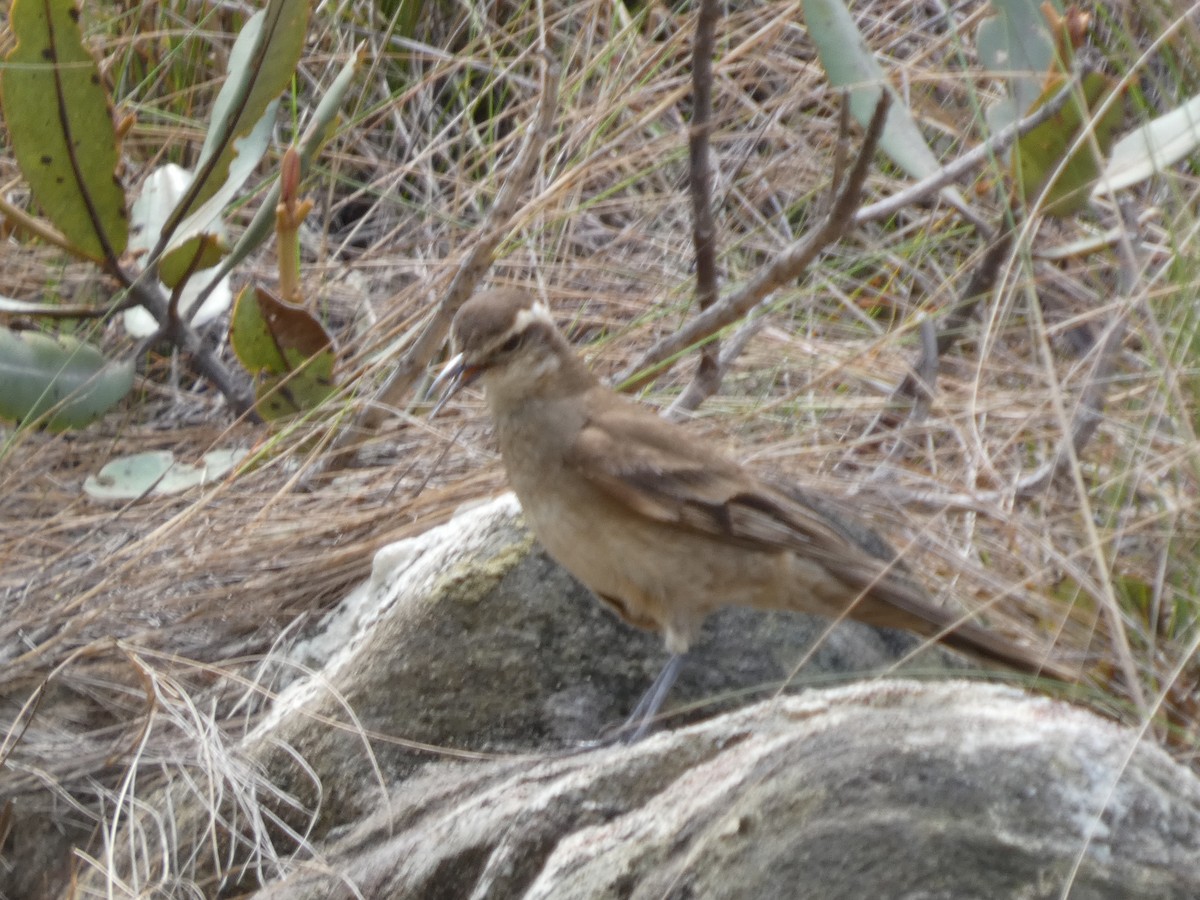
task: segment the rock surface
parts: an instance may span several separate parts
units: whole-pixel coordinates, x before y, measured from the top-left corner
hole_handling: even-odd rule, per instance
[[[380,800],[379,783],[403,779],[438,755],[413,751],[412,743],[468,752],[511,753],[573,748],[622,722],[668,657],[658,636],[633,630],[601,607],[586,590],[538,550],[521,523],[515,499],[509,495],[472,509],[447,525],[380,552],[370,583],[338,613],[324,634],[294,652],[297,659],[320,673],[293,685],[278,701],[275,712],[247,741],[252,756],[272,772],[272,781],[314,805],[314,773],[327,800],[316,832],[351,821]],[[730,609],[712,618],[701,642],[690,655],[668,705],[676,709],[692,705],[694,719],[777,692],[812,645],[820,643],[792,688],[857,672],[882,671],[919,645],[916,637],[847,623],[824,638],[829,623],[803,616]],[[925,670],[954,664],[946,653],[924,651],[915,663]],[[401,741],[368,741],[362,732],[390,735]],[[342,728],[314,727],[314,722],[341,722]]]
[[[324,850],[322,864],[329,874],[298,874],[260,892],[260,898],[420,897],[549,898],[892,898],[1195,898],[1200,884],[1200,784],[1160,751],[1081,710],[1006,688],[957,681],[929,684],[900,681],[825,691],[766,702],[691,728],[655,736],[632,748],[618,747],[570,757],[519,760],[467,767],[437,764],[403,787],[390,804]]]
[[[289,665],[314,670],[284,690],[263,722],[228,751],[225,772],[242,772],[242,781],[207,787],[190,773],[141,798],[148,817],[115,836],[109,870],[173,896],[196,884],[203,895],[259,893],[264,897],[763,897],[1050,898],[1155,898],[1197,898],[1200,881],[1200,780],[1142,738],[1077,707],[999,685],[957,680],[874,680],[818,691],[812,687],[887,669],[918,646],[916,639],[847,623],[835,629],[804,616],[732,610],[714,617],[672,697],[674,728],[631,747],[580,748],[626,714],[666,658],[657,636],[634,632],[610,615],[532,545],[510,496],[470,510],[447,525],[380,553],[372,579],[329,618],[322,633],[291,650]],[[956,665],[945,653],[923,651],[915,662],[924,669]],[[83,891],[106,889],[102,871],[94,868],[80,878]],[[809,654],[793,688],[809,687],[800,697],[777,694]],[[152,818],[170,809],[169,832]]]

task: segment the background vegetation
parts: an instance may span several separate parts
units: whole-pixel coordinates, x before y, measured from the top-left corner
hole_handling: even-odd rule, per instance
[[[582,2],[536,4],[343,0],[315,8],[304,57],[278,117],[281,147],[361,44],[367,56],[339,126],[305,188],[316,205],[300,235],[304,294],[338,342],[341,391],[315,413],[274,429],[231,415],[224,398],[167,346],[146,352],[131,400],[85,430],[59,434],[9,425],[0,430],[0,696],[3,702],[0,796],[20,798],[20,815],[98,824],[124,801],[132,771],[147,781],[215,758],[211,749],[252,722],[287,674],[266,662],[271,649],[303,632],[368,570],[374,549],[443,521],[459,503],[503,489],[503,478],[476,399],[468,396],[435,420],[399,408],[347,458],[333,450],[423,323],[481,233],[537,109],[543,44],[559,68],[558,103],[550,133],[486,277],[492,284],[523,285],[543,296],[598,372],[613,376],[692,316],[693,246],[687,182],[693,4]],[[917,416],[892,396],[919,355],[921,321],[941,321],[961,300],[987,246],[950,205],[922,202],[854,230],[753,313],[720,391],[699,407],[697,430],[733,439],[751,466],[837,491],[869,491],[896,543],[912,543],[927,582],[1010,634],[1026,638],[1087,673],[1085,701],[1139,727],[1186,760],[1195,758],[1200,558],[1197,495],[1197,183],[1194,157],[1130,192],[1135,254],[1070,252],[1070,244],[1114,226],[1115,206],[1104,198],[1080,217],[1023,224],[991,291],[941,364],[934,394]],[[800,2],[728,3],[716,30],[711,145],[718,270],[723,287],[745,283],[817,221],[835,158],[841,106],[806,31]],[[163,162],[194,163],[234,35],[253,9],[230,2],[87,3],[83,26],[122,112],[137,116],[122,148],[128,185]],[[984,111],[1001,89],[975,58],[974,36],[988,3],[914,4],[881,0],[852,7],[861,31],[937,154],[949,160],[979,142]],[[1128,127],[1174,108],[1199,91],[1200,23],[1184,3],[1152,1],[1096,6],[1092,42],[1111,75],[1128,79]],[[170,449],[182,461],[230,447],[252,451],[238,474],[184,494],[103,503],[80,490],[84,479],[124,453]],[[1,243],[5,294],[18,300],[106,306],[113,289],[93,268],[10,232]],[[1004,164],[997,160],[958,184],[972,206],[1001,222]],[[690,357],[642,389],[645,402],[666,407],[690,379]],[[99,317],[67,324],[115,352],[133,346],[117,321]],[[1069,449],[1080,406],[1099,383],[1104,412],[1077,453]],[[866,183],[869,202],[912,181],[880,155]],[[21,200],[21,179],[9,152],[0,165],[6,196]],[[271,282],[274,263],[264,252],[238,278]],[[260,195],[249,189],[231,224],[245,226]],[[1031,478],[1066,453],[1053,478]]]

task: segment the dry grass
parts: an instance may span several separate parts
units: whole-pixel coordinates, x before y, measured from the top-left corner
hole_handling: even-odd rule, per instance
[[[215,784],[232,771],[214,751],[249,725],[283,674],[262,669],[265,654],[309,626],[367,571],[376,548],[444,520],[459,503],[501,489],[502,477],[472,402],[432,423],[404,416],[368,444],[354,468],[322,472],[323,454],[420,321],[486,212],[533,107],[535,12],[495,3],[473,12],[484,19],[503,9],[503,27],[454,11],[411,59],[365,3],[322,11],[300,82],[309,97],[360,39],[369,41],[371,62],[312,194],[318,202],[305,248],[307,286],[339,333],[346,372],[364,372],[336,412],[280,435],[228,420],[219,398],[155,359],[138,403],[79,434],[0,431],[0,692],[5,732],[0,795],[20,798],[22,815],[60,816],[73,827],[114,829],[120,810],[157,778],[206,767]],[[1145,268],[1133,292],[1121,294],[1112,255],[1061,265],[1034,260],[1028,248],[1057,240],[1047,231],[1025,238],[994,297],[944,367],[930,414],[884,439],[867,434],[917,350],[916,321],[956,301],[981,248],[945,209],[912,209],[843,241],[803,283],[772,298],[765,325],[703,412],[707,426],[737,440],[755,466],[802,480],[862,487],[893,508],[896,542],[912,539],[930,581],[1009,632],[1049,642],[1063,661],[1089,661],[1094,703],[1151,730],[1185,758],[1193,757],[1198,524],[1194,348],[1196,182],[1184,174],[1141,198],[1163,209],[1146,233]],[[613,373],[689,315],[691,247],[685,180],[690,18],[650,3],[642,16],[592,0],[548,9],[546,30],[564,68],[558,128],[491,276],[496,284],[524,284],[547,296],[600,372]],[[720,264],[725,285],[741,282],[805,229],[827,179],[838,116],[795,3],[765,2],[734,10],[719,27],[713,141]],[[131,82],[142,123],[127,145],[132,167],[194,154],[219,59],[166,54],[139,80],[130,62],[182,39],[187,16],[143,3],[140,32],[124,27],[108,46],[110,65]],[[967,112],[989,84],[962,71],[957,54],[981,5],[957,11],[963,32],[917,18],[910,4],[875,3],[862,21],[868,40],[903,77],[911,105],[949,155],[972,135]],[[80,493],[82,479],[122,453],[167,448],[186,460],[231,444],[258,448],[256,468],[196,494],[103,506]],[[1060,449],[1096,358],[1099,336],[1116,322],[1125,330],[1099,431],[1058,480],[1032,496],[1016,486]],[[99,289],[86,273],[3,243],[10,295],[37,296],[51,279],[65,295]],[[687,372],[660,378],[648,400],[666,404]],[[878,171],[869,183],[872,199],[902,182]],[[1121,659],[1133,660],[1139,684],[1130,686]],[[1157,97],[1167,92],[1148,70],[1143,77]]]

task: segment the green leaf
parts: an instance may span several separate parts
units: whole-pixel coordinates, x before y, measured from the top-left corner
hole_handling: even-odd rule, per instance
[[[317,319],[304,308],[281,300],[262,288],[245,288],[237,298],[230,325],[230,342],[239,360],[255,377],[258,413],[266,420],[271,421],[314,408],[335,391],[336,384],[333,374],[336,356],[332,338]]]
[[[328,91],[321,100],[300,142],[301,178],[305,177],[316,155],[328,140],[343,99],[365,57],[361,46],[344,65]],[[261,203],[258,211],[218,271],[216,277],[223,277],[259,246],[272,233],[276,219],[276,210],[280,197],[280,186],[277,180]]]
[[[238,293],[230,323],[230,346],[242,364],[253,376],[263,372],[278,373],[286,372],[286,363],[283,354],[272,337],[262,309],[254,290],[248,286]]]
[[[178,462],[171,451],[150,451],[122,457],[108,463],[95,475],[89,475],[83,484],[84,491],[96,499],[125,501],[149,494],[160,495],[176,494],[195,486],[213,482],[232,470],[247,453],[244,449],[210,451],[205,454],[199,467]]]
[[[219,191],[230,177],[232,164],[239,153],[239,140],[250,135],[264,118],[269,106],[290,84],[303,49],[310,8],[310,0],[270,0],[267,7],[249,20],[236,41],[229,61],[228,76],[214,104],[212,119],[196,170],[196,177],[190,189],[167,223],[166,231],[173,234],[181,221],[195,212]]]
[[[840,0],[805,0],[803,7],[809,35],[816,44],[821,61],[832,86],[849,88],[851,112],[862,127],[870,121],[882,91],[886,89],[892,96],[892,104],[879,144],[880,148],[895,164],[914,178],[920,179],[939,171],[940,165],[897,92],[892,88],[845,6]],[[941,194],[959,208],[967,204],[954,188],[945,188]]]
[[[47,216],[81,253],[97,261],[114,260],[126,249],[128,233],[124,191],[116,176],[119,153],[111,106],[94,59],[84,46],[78,22],[79,12],[71,0],[13,0],[10,25],[18,43],[7,56],[0,91],[15,156],[33,194]]]
[[[351,58],[346,61],[336,78],[318,104],[300,140],[301,172],[302,178],[312,161],[332,136],[331,133],[343,100],[366,56],[364,47],[360,45]]]
[[[1062,217],[1075,214],[1085,207],[1112,145],[1115,131],[1123,117],[1122,103],[1112,102],[1099,120],[1093,121],[1094,113],[1112,92],[1114,81],[1101,72],[1089,72],[1081,79],[1082,98],[1077,91],[1056,114],[1018,140],[1013,153],[1014,175],[1025,202],[1032,202],[1045,192],[1040,210],[1043,214]],[[1060,76],[1051,79],[1035,106],[1035,110],[1057,94],[1064,82]]]
[[[5,387],[0,393],[0,417],[31,423],[50,412],[47,426],[54,431],[83,427],[98,418],[128,394],[133,384],[134,360],[122,363],[108,362],[97,348],[70,337],[52,338],[36,332],[18,332],[0,328],[0,383]]]

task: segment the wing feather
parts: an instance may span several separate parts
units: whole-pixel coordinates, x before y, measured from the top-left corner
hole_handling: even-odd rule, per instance
[[[822,506],[802,491],[778,486],[757,478],[697,440],[689,444],[680,440],[689,433],[640,408],[620,406],[594,417],[586,423],[567,456],[567,465],[616,500],[649,518],[759,549],[789,549],[833,565],[859,556],[878,577],[880,560],[893,560],[896,554],[866,527],[841,522],[826,500]]]
[[[911,579],[894,549],[868,527],[841,512],[832,499],[809,491],[760,479],[711,450],[700,438],[687,443],[688,432],[637,406],[620,404],[592,416],[565,457],[567,466],[605,491],[614,500],[651,519],[755,549],[789,550],[822,564],[828,572],[861,597],[850,616],[877,625],[902,628],[937,637],[949,645],[1027,672],[1048,674],[1070,680],[1060,668],[934,603],[920,585]]]

